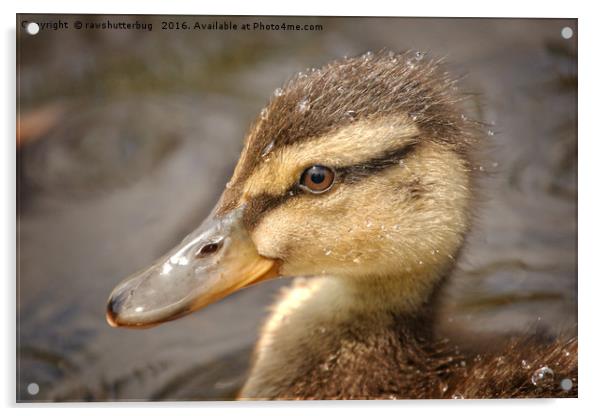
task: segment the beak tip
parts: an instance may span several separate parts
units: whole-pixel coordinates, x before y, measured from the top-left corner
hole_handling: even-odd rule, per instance
[[[108,303],[107,305],[106,316],[107,323],[112,327],[116,327],[120,326],[117,321],[118,312],[115,310],[115,306],[116,306],[113,298],[111,298]]]

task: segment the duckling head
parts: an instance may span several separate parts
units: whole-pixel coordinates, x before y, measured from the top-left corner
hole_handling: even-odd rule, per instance
[[[185,315],[250,284],[276,276],[328,276],[363,288],[380,287],[385,291],[394,287],[406,308],[421,304],[449,266],[462,245],[470,222],[473,193],[474,156],[480,133],[479,125],[462,115],[462,97],[456,93],[455,83],[436,61],[427,60],[419,53],[391,54],[385,52],[335,61],[319,69],[300,74],[276,91],[249,130],[241,156],[230,181],[209,218],[177,247],[150,267],[136,274],[119,285],[109,299],[107,318],[112,326],[148,326]]]

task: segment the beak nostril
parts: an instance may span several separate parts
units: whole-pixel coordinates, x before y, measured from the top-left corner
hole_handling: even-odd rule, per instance
[[[209,256],[217,252],[222,246],[223,241],[221,239],[220,241],[211,243],[205,245],[199,249],[195,256],[198,258],[201,258]]]

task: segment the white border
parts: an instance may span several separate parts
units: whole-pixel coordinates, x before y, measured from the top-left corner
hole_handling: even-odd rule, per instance
[[[599,111],[601,98],[600,17],[592,2],[547,1],[536,4],[524,1],[508,0],[500,2],[466,1],[417,1],[383,5],[384,1],[354,3],[347,1],[330,2],[310,0],[284,3],[280,1],[224,2],[205,3],[177,0],[156,3],[115,1],[89,2],[49,1],[37,0],[2,6],[3,40],[2,91],[8,92],[2,101],[2,125],[8,131],[2,143],[2,173],[1,190],[4,197],[0,219],[4,237],[0,253],[0,263],[3,267],[5,325],[0,345],[3,374],[0,387],[1,403],[11,408],[9,412],[40,410],[49,414],[80,413],[84,408],[94,414],[112,413],[125,414],[143,411],[147,414],[164,414],[167,407],[178,406],[178,414],[196,414],[209,411],[213,414],[225,414],[235,410],[250,415],[280,414],[284,411],[292,415],[312,413],[325,414],[343,406],[346,413],[359,414],[373,409],[379,413],[396,414],[410,411],[468,415],[472,414],[505,415],[519,411],[549,415],[585,412],[596,405],[602,383],[600,323],[596,322],[601,312],[596,307],[602,294],[598,247],[602,230],[600,226],[600,162],[602,155],[602,142]],[[84,405],[61,404],[40,406],[15,405],[15,197],[15,16],[16,12],[25,13],[189,14],[314,15],[391,16],[554,17],[579,18],[579,136],[579,333],[580,341],[579,362],[579,400],[528,400],[494,401],[431,401],[387,403],[362,402],[316,403],[135,403]]]
[[[366,2],[308,0],[291,2],[257,0],[252,2],[237,1],[201,2],[193,2],[182,0],[175,0],[167,2],[146,3],[131,1],[106,0],[95,2],[86,2],[62,0],[49,1],[43,0],[22,0],[16,8],[17,12],[42,13],[46,12],[59,13],[94,13],[117,14],[121,13],[142,14],[210,14],[223,15],[227,14],[238,15],[306,15],[337,16],[397,16],[492,17],[525,17],[572,18],[586,15],[588,8],[571,2],[553,0],[545,2],[545,7],[520,0],[508,0],[487,4],[477,1],[433,1],[389,2],[381,0]]]

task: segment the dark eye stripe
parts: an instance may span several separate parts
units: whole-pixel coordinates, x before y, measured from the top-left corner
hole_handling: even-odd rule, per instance
[[[248,230],[251,230],[255,228],[264,214],[278,207],[289,199],[294,197],[302,192],[296,183],[285,194],[279,195],[275,195],[264,193],[257,195],[249,200],[243,214],[243,223]]]
[[[365,162],[348,166],[342,167],[336,169],[337,173],[341,176],[341,181],[347,183],[354,183],[359,181],[370,175],[383,170],[394,165],[398,165],[400,161],[414,151],[418,144],[417,142],[413,142],[403,147],[387,152],[379,157],[371,159]]]
[[[341,167],[335,169],[338,179],[336,181],[346,183],[356,183],[371,175],[386,169],[391,166],[398,165],[400,160],[412,153],[417,148],[418,142],[413,142],[403,147],[386,152],[380,156],[357,164]],[[294,183],[284,194],[276,195],[264,193],[257,195],[249,200],[243,216],[243,221],[246,227],[250,230],[254,229],[261,219],[263,215],[302,193],[304,193],[300,188],[298,183]]]

